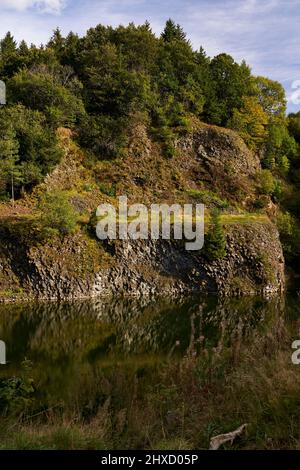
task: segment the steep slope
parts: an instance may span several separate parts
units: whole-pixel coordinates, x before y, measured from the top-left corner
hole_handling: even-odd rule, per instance
[[[258,196],[256,175],[260,170],[260,161],[233,131],[199,123],[194,123],[190,133],[179,136],[176,143],[177,153],[171,160],[163,156],[157,143],[152,141],[145,127],[139,124],[133,129],[125,156],[117,160],[88,163],[84,154],[72,141],[70,132],[60,129],[60,138],[65,151],[65,158],[31,197],[32,211],[34,215],[34,199],[40,193],[59,190],[65,192],[78,213],[79,223],[76,233],[63,238],[57,237],[43,242],[34,240],[34,232],[30,232],[28,213],[2,217],[0,248],[0,298],[9,299],[37,297],[42,298],[77,298],[115,294],[135,295],[152,294],[174,294],[193,291],[212,292],[229,295],[258,294],[272,294],[284,290],[284,260],[277,230],[266,214],[244,213],[245,208],[252,210]],[[125,242],[117,241],[111,245],[98,241],[93,232],[87,231],[86,225],[93,210],[102,202],[117,204],[117,195],[127,195],[130,202],[204,202],[208,208],[217,207],[223,211],[222,221],[226,238],[227,254],[223,259],[211,261],[204,257],[203,252],[189,252],[176,240],[142,240]],[[32,234],[26,238],[23,228]],[[31,202],[26,198],[27,212]]]

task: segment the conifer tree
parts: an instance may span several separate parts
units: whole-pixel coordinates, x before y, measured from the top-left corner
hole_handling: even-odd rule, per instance
[[[211,214],[211,221],[209,230],[205,238],[204,251],[206,257],[210,260],[215,260],[224,258],[226,255],[226,240],[223,229],[220,219],[220,215],[218,210],[213,210]]]

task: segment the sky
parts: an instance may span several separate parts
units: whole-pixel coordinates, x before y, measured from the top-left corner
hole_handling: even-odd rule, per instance
[[[282,83],[287,91],[289,112],[297,112],[300,108],[300,0],[0,0],[0,38],[9,30],[19,42],[23,38],[29,43],[41,44],[47,42],[53,31],[57,26],[66,34],[71,30],[83,36],[87,29],[100,23],[115,26],[131,22],[141,24],[148,20],[156,34],[160,34],[166,21],[170,17],[182,26],[195,48],[203,46],[210,57],[222,52],[230,53],[237,61],[245,60],[251,67],[254,74],[267,76]]]

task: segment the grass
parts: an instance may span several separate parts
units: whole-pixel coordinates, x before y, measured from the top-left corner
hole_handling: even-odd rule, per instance
[[[96,428],[92,428],[88,425],[75,425],[71,422],[64,422],[60,424],[51,425],[41,425],[37,430],[35,426],[29,427],[17,427],[12,438],[8,438],[2,437],[0,446],[0,450],[10,449],[11,450],[79,450],[84,449],[103,450],[107,449],[102,441],[102,437],[97,432]],[[4,439],[5,444],[2,443]]]
[[[227,200],[220,198],[217,194],[212,191],[204,190],[200,190],[190,189],[186,191],[186,194],[192,198],[210,207],[210,206],[217,207],[220,209],[225,209],[229,207],[229,204]]]
[[[221,212],[220,217],[221,223],[224,225],[240,224],[259,223],[271,223],[270,219],[266,214],[258,213],[250,213],[228,214],[222,214]],[[138,220],[144,223],[150,224],[151,220],[151,215],[150,210],[147,215],[142,214],[138,214],[135,216],[128,216],[120,217],[117,211],[116,220],[117,223],[128,223],[128,224],[138,218]],[[169,219],[171,224],[178,222],[182,223],[183,220],[196,222],[196,218],[194,214],[191,218],[189,215],[182,216],[184,214],[177,215],[172,212],[169,216],[167,216],[165,220]],[[210,216],[209,211],[205,210],[205,223],[209,224],[210,220]],[[110,217],[105,216],[105,220],[111,222],[115,221],[114,217],[110,219]],[[198,222],[202,221],[201,217],[196,217]],[[160,224],[162,218],[160,214]],[[101,220],[100,216],[98,220]]]
[[[16,287],[12,288],[9,288],[4,290],[0,290],[0,298],[7,299],[15,299],[13,300],[20,298],[22,299],[24,295],[24,292],[22,288],[20,287]]]
[[[270,220],[266,214],[256,213],[244,213],[240,214],[221,214],[220,218],[223,225],[238,224],[259,223],[271,223]]]

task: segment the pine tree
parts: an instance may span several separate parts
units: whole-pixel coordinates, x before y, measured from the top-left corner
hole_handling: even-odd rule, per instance
[[[226,255],[226,240],[223,229],[220,219],[220,215],[218,210],[213,210],[211,214],[211,221],[210,228],[205,238],[204,251],[206,257],[210,260],[216,260],[224,258]]]
[[[10,187],[11,198],[14,203],[15,197],[15,185],[19,182],[21,177],[19,169],[17,166],[19,145],[16,139],[15,132],[8,126],[1,138],[0,143],[0,185],[2,192],[6,192],[6,188]]]
[[[56,28],[53,33],[53,35],[50,40],[47,46],[53,49],[59,58],[61,56],[65,47],[66,40],[65,39],[62,35],[60,29],[58,28]]]
[[[22,40],[19,45],[18,51],[20,55],[26,56],[28,54],[29,50],[27,43],[23,40]]]
[[[161,36],[164,41],[166,42],[170,42],[174,40],[185,41],[186,39],[186,35],[183,30],[181,26],[178,24],[176,25],[174,21],[172,19],[168,19],[166,23],[164,30]]]
[[[4,38],[0,41],[0,53],[1,57],[6,56],[8,56],[12,54],[16,51],[17,47],[17,44],[10,32],[8,32]]]

